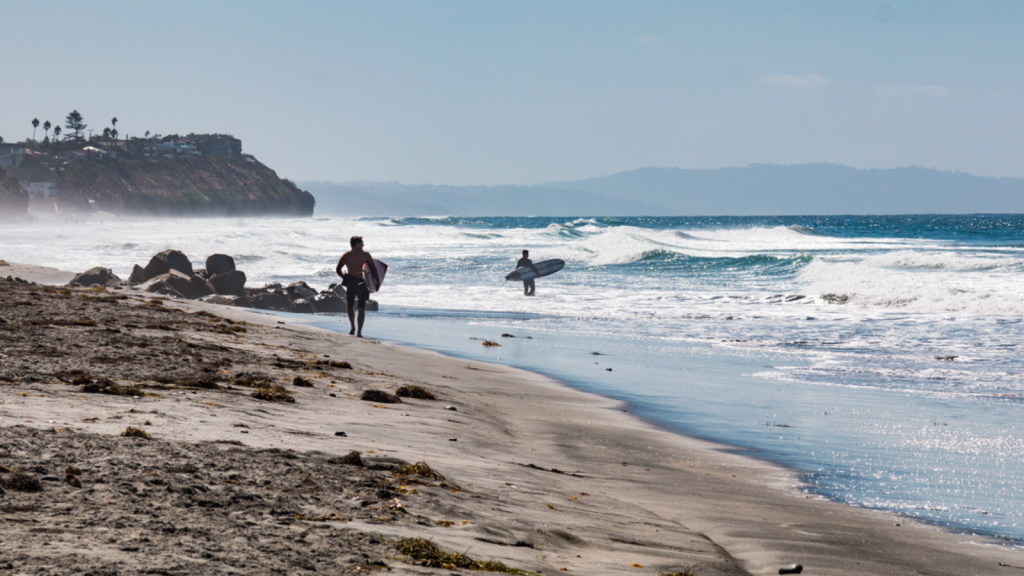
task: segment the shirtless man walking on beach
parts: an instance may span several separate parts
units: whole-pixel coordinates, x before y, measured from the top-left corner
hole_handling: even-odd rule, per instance
[[[346,288],[347,306],[347,311],[351,326],[350,335],[354,334],[361,339],[365,315],[365,306],[370,294],[363,276],[363,265],[369,262],[371,271],[375,276],[379,286],[379,280],[376,276],[377,272],[371,255],[363,250],[363,239],[359,236],[353,236],[350,240],[351,250],[344,253],[339,260],[335,271],[342,279],[342,285]],[[358,326],[356,319],[355,310],[358,306]],[[341,272],[344,267],[346,272]]]

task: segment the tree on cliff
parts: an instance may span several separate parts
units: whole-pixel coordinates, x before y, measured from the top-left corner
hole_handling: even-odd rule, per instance
[[[84,122],[84,117],[76,110],[74,110],[67,115],[65,127],[72,133],[67,136],[66,139],[73,139],[77,141],[82,139],[82,134],[85,130],[87,126]]]
[[[111,134],[112,132],[115,142],[117,141],[117,136],[116,125],[118,121],[117,117],[113,117],[111,121],[112,127]]]
[[[45,121],[43,125],[44,129],[44,140],[48,140],[48,135],[49,131],[52,126],[50,121]]]
[[[31,123],[32,123],[33,127],[33,142],[35,139],[36,135],[36,131],[40,123],[41,122],[37,119],[39,118],[34,118]]]

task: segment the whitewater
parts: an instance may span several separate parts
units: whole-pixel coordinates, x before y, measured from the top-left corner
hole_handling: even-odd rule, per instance
[[[377,296],[382,311],[367,320],[367,334],[463,356],[503,362],[551,374],[569,384],[629,402],[631,411],[668,429],[719,441],[799,471],[809,493],[856,505],[896,511],[960,531],[996,536],[1016,545],[1024,543],[1024,282],[1024,215],[953,216],[641,218],[453,218],[156,219],[102,217],[7,224],[0,231],[1,258],[80,272],[94,266],[110,267],[123,278],[159,250],[181,249],[201,268],[207,254],[230,253],[253,285],[302,280],[319,289],[337,280],[333,269],[350,236],[363,235],[367,250],[390,266],[385,286]],[[565,259],[565,270],[537,281],[537,297],[524,298],[521,283],[502,282],[525,248],[534,260]],[[318,324],[348,329],[334,317],[322,317]],[[502,347],[484,349],[484,339],[500,340]]]

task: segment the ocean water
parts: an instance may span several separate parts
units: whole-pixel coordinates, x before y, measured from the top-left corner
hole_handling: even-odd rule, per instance
[[[304,280],[319,289],[336,280],[333,267],[352,234],[365,236],[367,250],[391,266],[380,295],[381,312],[368,318],[367,334],[470,357],[503,362],[548,373],[578,387],[627,401],[633,412],[668,429],[721,441],[798,470],[811,492],[846,503],[896,511],[957,530],[995,536],[1017,545],[1024,539],[1024,215],[969,215],[955,216],[640,218],[533,218],[93,219],[6,225],[0,230],[0,258],[75,270],[103,264],[122,276],[166,247],[184,250],[199,267],[210,252],[231,253],[252,284]],[[565,270],[537,281],[537,297],[524,298],[521,284],[502,281],[525,247],[535,261],[559,257],[567,262]],[[339,328],[338,318],[321,317],[318,323]],[[501,348],[484,349],[484,338],[500,341]]]

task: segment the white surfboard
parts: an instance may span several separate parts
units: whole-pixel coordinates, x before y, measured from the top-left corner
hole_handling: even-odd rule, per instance
[[[528,280],[549,275],[561,270],[566,263],[560,259],[552,259],[539,262],[534,264],[540,274],[535,273],[533,269],[529,266],[524,266],[516,269],[505,276],[505,280]]]
[[[388,267],[388,265],[378,260],[374,259],[373,262],[376,268],[376,276],[371,270],[369,263],[364,263],[363,268],[363,275],[367,288],[370,293],[375,293],[380,289],[380,285],[383,283]]]

